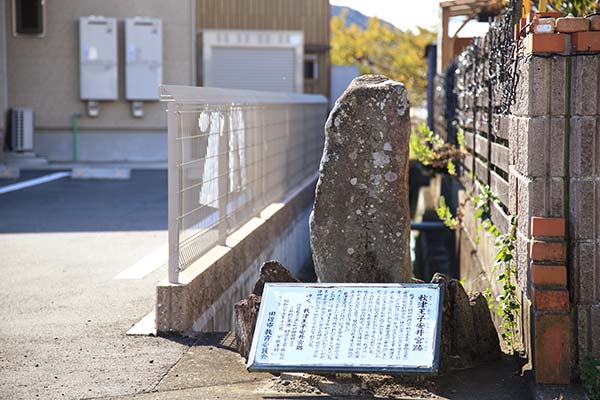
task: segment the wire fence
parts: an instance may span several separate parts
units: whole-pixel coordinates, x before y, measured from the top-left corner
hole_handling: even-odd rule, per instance
[[[322,96],[177,86],[162,86],[162,99],[168,102],[169,250],[169,282],[178,283],[180,271],[185,269],[216,245],[224,243],[227,236],[259,213],[268,205],[281,199],[303,181],[317,172],[324,142],[323,129],[327,111],[327,99]]]

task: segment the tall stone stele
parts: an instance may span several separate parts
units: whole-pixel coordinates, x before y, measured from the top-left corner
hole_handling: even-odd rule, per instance
[[[316,273],[320,282],[384,283],[395,282],[406,282],[411,279],[410,254],[410,219],[408,185],[409,140],[410,122],[407,92],[403,84],[379,75],[367,75],[355,78],[336,103],[325,126],[326,137],[313,211],[310,220],[310,237]]]

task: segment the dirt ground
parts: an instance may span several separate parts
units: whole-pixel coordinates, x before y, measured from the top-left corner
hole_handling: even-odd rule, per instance
[[[283,373],[278,377],[272,377],[265,390],[283,393],[304,393],[336,395],[363,398],[437,399],[455,399],[459,400],[484,399],[496,400],[511,399],[527,399],[531,398],[529,378],[516,373],[517,364],[507,357],[494,363],[469,370],[457,371],[441,376],[429,378],[421,378],[414,376],[401,376],[370,374],[316,375],[304,374],[293,374]]]

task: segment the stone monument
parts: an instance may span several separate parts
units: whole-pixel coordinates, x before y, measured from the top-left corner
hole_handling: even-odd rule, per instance
[[[379,75],[366,75],[354,79],[336,103],[325,126],[326,137],[313,211],[310,220],[310,237],[316,274],[320,282],[379,283],[407,282],[411,279],[410,254],[410,221],[408,176],[410,120],[407,92],[403,84]]]

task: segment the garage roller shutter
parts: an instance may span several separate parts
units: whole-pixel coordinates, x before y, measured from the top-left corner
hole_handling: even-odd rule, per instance
[[[212,80],[205,82],[206,86],[239,89],[286,92],[295,92],[295,54],[293,49],[275,48],[247,48],[225,47],[214,47],[212,55]]]

